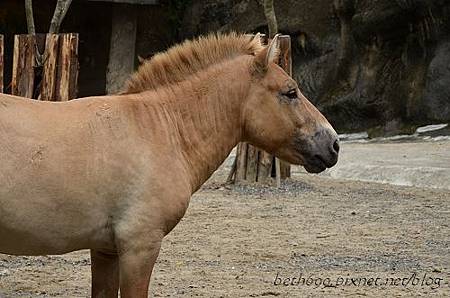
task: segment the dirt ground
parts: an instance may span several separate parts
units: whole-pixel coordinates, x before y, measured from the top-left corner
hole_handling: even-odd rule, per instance
[[[427,189],[338,180],[325,177],[299,174],[278,190],[248,186],[231,187],[222,185],[226,172],[222,170],[195,195],[183,220],[165,240],[151,283],[151,295],[158,297],[330,297],[357,296],[380,297],[410,297],[423,296],[450,297],[450,190]],[[90,272],[88,251],[82,251],[60,256],[38,257],[12,257],[0,254],[0,297],[88,297],[90,289]]]

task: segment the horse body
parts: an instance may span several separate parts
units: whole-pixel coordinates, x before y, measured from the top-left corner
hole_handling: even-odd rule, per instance
[[[112,207],[117,196],[125,196],[125,190],[117,187],[119,183],[125,182],[127,168],[120,168],[119,161],[126,161],[123,141],[112,134],[107,137],[108,127],[102,120],[103,116],[98,117],[89,105],[95,109],[98,104],[100,112],[103,106],[99,102],[90,99],[57,104],[17,99],[2,94],[0,109],[0,127],[1,149],[0,162],[2,166],[0,174],[0,234],[1,238],[0,251],[8,253],[33,255],[62,253],[88,247],[95,242],[94,238],[100,238],[106,245],[109,233],[108,214],[104,212]],[[107,103],[108,107],[115,105],[112,101]]]
[[[198,69],[188,77],[161,86],[156,90],[139,90],[145,82],[134,80],[133,93],[116,96],[86,98],[64,103],[39,102],[0,94],[0,253],[33,255],[58,254],[81,249],[90,249],[92,264],[92,297],[116,297],[120,285],[121,297],[146,297],[152,269],[157,257],[163,237],[170,232],[183,216],[188,206],[191,195],[209,178],[239,141],[249,141],[293,163],[303,164],[309,171],[317,172],[337,162],[337,136],[324,117],[304,98],[296,93],[297,101],[288,94],[297,87],[278,66],[268,63],[274,58],[273,45],[257,55],[232,53],[224,61]],[[249,41],[241,37],[232,41],[242,43],[247,50]],[[154,76],[166,77],[154,69]]]

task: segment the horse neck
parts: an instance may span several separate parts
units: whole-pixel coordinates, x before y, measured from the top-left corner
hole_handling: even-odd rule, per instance
[[[172,102],[175,110],[179,112],[176,123],[178,133],[177,136],[180,148],[186,164],[186,169],[190,176],[192,192],[196,191],[213,173],[223,162],[237,143],[241,140],[242,132],[241,109],[250,89],[251,77],[248,68],[248,59],[238,58],[232,61],[211,68],[197,75],[188,81],[184,82],[174,89],[174,98]]]

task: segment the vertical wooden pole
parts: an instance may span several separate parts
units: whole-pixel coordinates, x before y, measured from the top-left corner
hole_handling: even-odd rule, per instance
[[[279,64],[285,71],[289,76],[292,76],[292,67],[291,44],[291,39],[289,35],[283,35],[279,37],[280,53],[280,57]],[[280,178],[285,179],[291,176],[291,168],[290,164],[280,160]]]
[[[12,94],[24,97],[31,98],[33,97],[34,85],[34,75],[36,42],[35,35],[16,35],[14,39],[13,66],[11,89]]]
[[[266,152],[261,150],[260,152],[258,168],[258,174],[257,181],[260,182],[264,182],[268,180],[268,179],[271,175],[272,170],[273,156],[270,154]]]
[[[278,189],[281,185],[281,175],[280,160],[277,158],[275,158],[275,164],[276,180],[276,185]]]
[[[247,156],[247,152],[248,144],[243,142],[238,144],[237,149],[236,155],[237,161],[235,177],[235,182],[240,182],[246,179],[246,174]]]
[[[68,33],[66,34],[61,34],[60,39],[60,47],[59,62],[58,73],[57,77],[59,78],[56,91],[56,100],[61,101],[67,101],[76,98],[77,92],[77,85],[79,65],[78,64],[78,34],[72,33]]]
[[[260,150],[252,145],[248,145],[247,154],[246,178],[247,181],[251,182],[255,182],[257,181],[258,167],[258,158]]]
[[[234,158],[233,165],[232,163],[231,169],[227,178],[227,183],[232,183],[234,181],[235,173],[236,175],[237,162],[237,158]]]
[[[66,101],[76,97],[77,89],[78,69],[79,71],[78,58],[78,34],[70,33],[65,34],[47,34],[45,46],[43,78],[42,82],[40,100],[56,101]]]
[[[4,91],[4,36],[0,34],[0,93],[3,93]]]
[[[291,47],[291,39],[289,35],[281,35],[280,37],[279,35],[280,56],[279,64],[285,71],[288,75],[292,76],[292,68]]]
[[[57,70],[58,62],[59,40],[59,35],[55,34],[47,34],[44,55],[45,59],[44,63],[43,76],[41,88],[41,93],[39,99],[46,101],[52,101],[56,100],[56,92]]]

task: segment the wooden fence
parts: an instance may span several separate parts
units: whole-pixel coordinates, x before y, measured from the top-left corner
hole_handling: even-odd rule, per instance
[[[4,85],[3,81],[4,81],[3,75],[4,71],[4,36],[2,35],[0,35],[0,93],[3,93],[4,91]]]
[[[240,182],[265,182],[270,177],[275,177],[276,169],[276,164],[274,156],[247,143],[241,143],[237,146],[236,159],[228,179],[229,181]],[[291,40],[289,34],[279,36],[280,50],[279,65],[290,75],[292,75]],[[290,177],[290,165],[282,161],[280,162],[279,177],[280,179],[284,179]],[[262,40],[266,42],[264,35]]]
[[[75,98],[77,93],[77,83],[79,66],[78,61],[78,34],[70,33],[65,34],[48,34],[26,35],[15,35],[14,42],[11,86],[11,94],[24,97],[50,101],[66,101]],[[3,86],[4,80],[3,76],[4,66],[4,39],[0,34],[0,93],[5,91]]]

